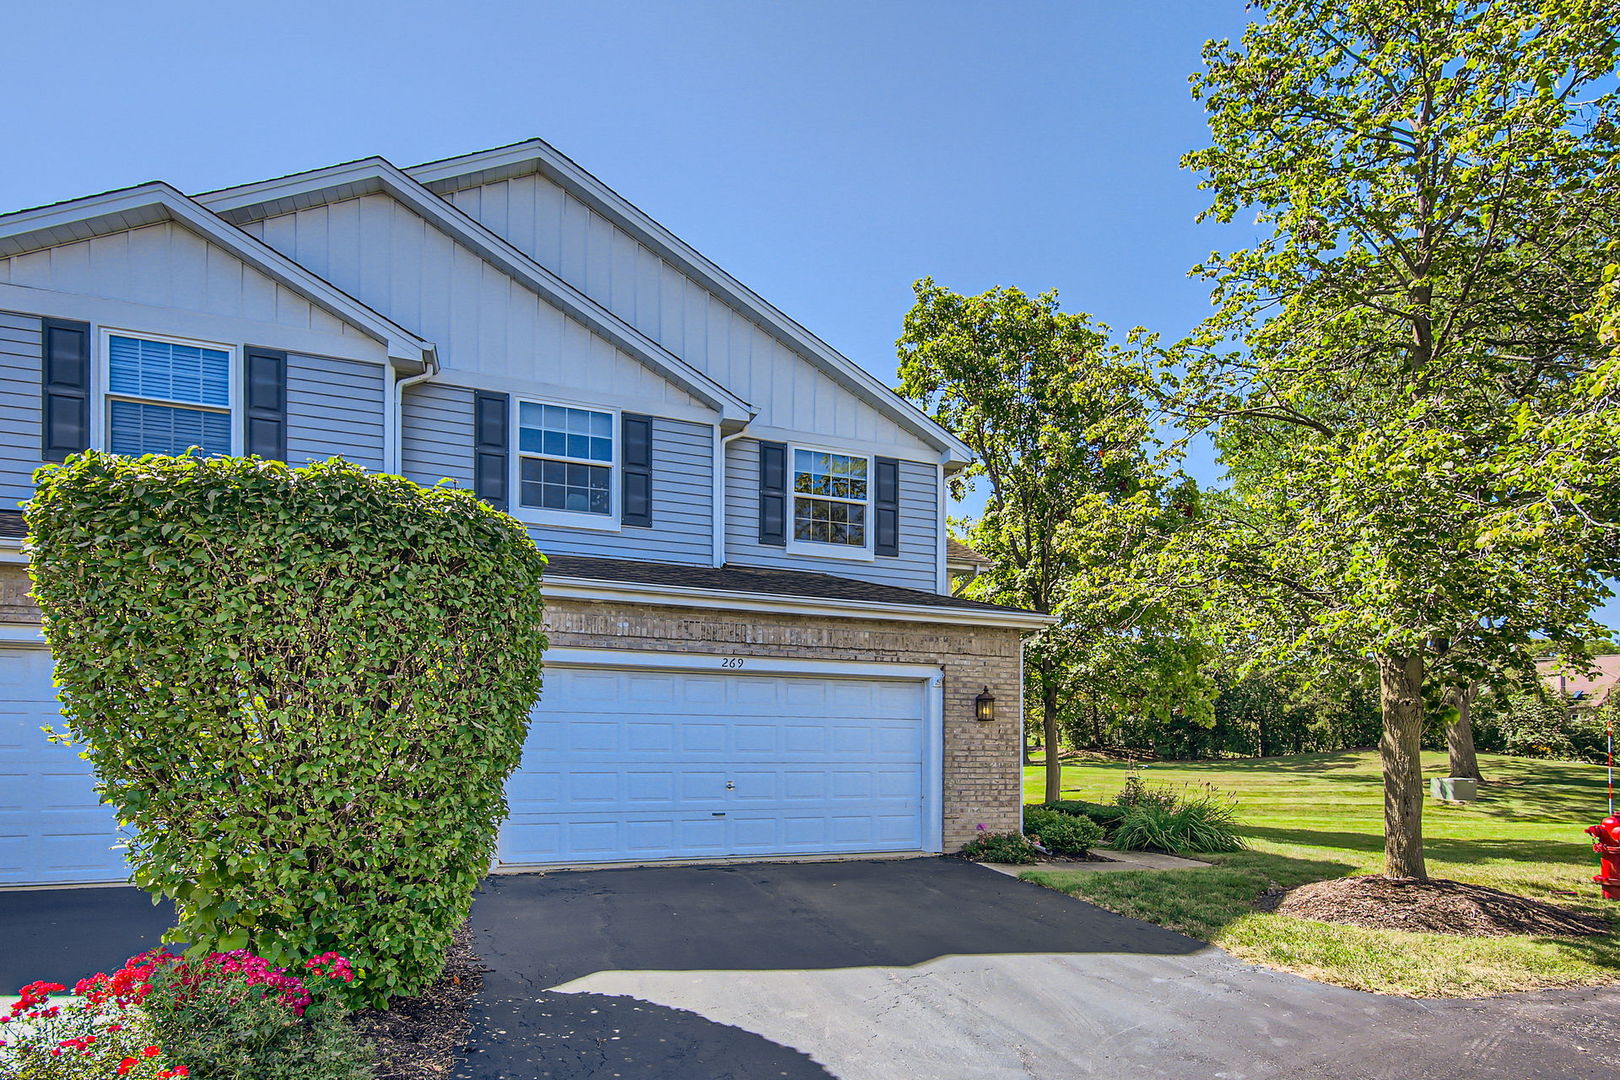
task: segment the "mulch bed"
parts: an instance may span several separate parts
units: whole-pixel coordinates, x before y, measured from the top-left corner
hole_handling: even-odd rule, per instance
[[[458,930],[447,953],[446,967],[438,981],[417,997],[395,1001],[391,1010],[360,1010],[349,1021],[361,1035],[375,1044],[379,1059],[376,1075],[379,1080],[441,1080],[452,1072],[456,1051],[463,1045],[470,1031],[469,1012],[472,998],[481,985],[484,968],[472,950],[470,928],[465,925]]]
[[[1288,890],[1270,890],[1255,903],[1257,908],[1305,919],[1375,928],[1476,937],[1525,935],[1548,936],[1579,936],[1609,934],[1609,921],[1552,904],[1486,887],[1439,879],[1424,882],[1373,876],[1327,879]]]

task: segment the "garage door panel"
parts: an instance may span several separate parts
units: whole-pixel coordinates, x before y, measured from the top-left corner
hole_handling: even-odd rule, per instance
[[[124,881],[129,877],[113,808],[99,802],[91,765],[79,756],[79,748],[51,743],[40,728],[61,725],[60,705],[52,686],[52,666],[49,652],[43,648],[0,647],[0,804],[0,885]]]
[[[921,849],[924,845],[925,713],[921,681],[792,676],[555,668],[549,671],[521,768],[508,786],[513,815],[501,838],[501,858],[513,864]]]

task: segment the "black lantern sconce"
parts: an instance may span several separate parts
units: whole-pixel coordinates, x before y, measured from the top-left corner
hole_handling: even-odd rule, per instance
[[[995,698],[986,686],[983,690],[974,700],[976,721],[993,721],[995,717]]]

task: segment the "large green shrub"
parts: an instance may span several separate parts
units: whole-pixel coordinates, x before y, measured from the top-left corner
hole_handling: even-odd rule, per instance
[[[423,487],[338,461],[297,468],[257,459],[148,456],[136,460],[92,452],[40,470],[38,492],[27,508],[34,584],[62,690],[67,738],[83,744],[104,795],[135,833],[129,854],[136,884],[175,901],[180,924],[171,937],[201,951],[247,948],[278,964],[333,950],[351,958],[359,972],[352,1000],[371,1002],[420,990],[437,975],[453,930],[466,918],[473,888],[492,860],[496,828],[505,814],[503,783],[519,761],[528,715],[540,687],[542,557],[518,523],[463,492]]]
[[[1065,800],[1044,804],[1046,808],[1066,814],[1087,818],[1107,830],[1125,815],[1127,809],[1121,806],[1097,803],[1084,800]]]
[[[1102,826],[1088,818],[1045,807],[1026,807],[1023,830],[1026,837],[1058,855],[1085,856],[1092,847],[1101,843],[1104,833]]]

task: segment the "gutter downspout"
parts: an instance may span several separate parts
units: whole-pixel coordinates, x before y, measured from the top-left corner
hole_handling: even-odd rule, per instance
[[[385,470],[396,475],[403,475],[403,399],[405,390],[436,377],[442,370],[435,346],[431,346],[423,353],[424,369],[421,373],[401,379],[390,379],[388,386],[388,401],[386,406],[388,417],[388,458]]]
[[[728,448],[732,442],[746,434],[745,428],[728,435],[721,435],[722,427],[717,425],[715,429],[713,479],[712,519],[713,523],[713,544],[712,565],[717,568],[725,565],[726,555],[726,463]]]

